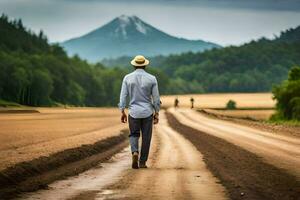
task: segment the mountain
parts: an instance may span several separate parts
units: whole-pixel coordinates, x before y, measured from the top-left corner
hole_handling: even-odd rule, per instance
[[[220,46],[216,44],[199,40],[189,40],[172,36],[163,32],[144,22],[136,16],[129,16],[121,15],[105,25],[87,34],[77,38],[71,39],[62,43],[61,44],[70,55],[78,54],[81,57],[93,62],[98,61],[104,58],[114,58],[122,56],[132,56],[138,54],[143,54],[149,56],[175,54],[191,51],[196,52],[202,51]]]

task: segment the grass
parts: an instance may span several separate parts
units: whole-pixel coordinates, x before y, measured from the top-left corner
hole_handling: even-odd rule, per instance
[[[0,99],[0,108],[3,107],[5,108],[10,107],[19,107],[17,108],[26,107],[31,107],[31,106],[30,106],[22,105],[17,103],[4,100]],[[47,106],[37,106],[40,107],[59,107],[63,108],[74,107],[81,107],[79,106],[75,106],[67,104],[64,104],[56,102],[53,102]],[[33,105],[32,108],[33,107],[34,107]]]
[[[282,125],[295,126],[300,126],[300,121],[295,119],[290,120],[284,119],[283,118],[283,117],[278,115],[278,113],[275,113],[275,114],[271,116],[269,120],[268,119],[267,123],[278,125]]]
[[[23,106],[19,104],[14,102],[11,102],[0,99],[0,107],[21,107]]]
[[[300,126],[300,121],[298,120],[267,120],[269,121],[265,121],[268,123],[277,125],[281,125],[296,126]]]

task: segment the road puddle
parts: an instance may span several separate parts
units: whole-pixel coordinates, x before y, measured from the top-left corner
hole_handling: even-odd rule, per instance
[[[99,164],[99,165],[76,176],[70,177],[64,180],[60,180],[56,181],[49,185],[48,189],[39,190],[35,192],[23,194],[19,199],[34,200],[41,199],[54,200],[77,199],[90,199],[86,197],[90,197],[92,199],[104,199],[104,196],[111,195],[115,192],[112,190],[106,190],[103,188],[121,179],[124,171],[130,168],[130,149],[126,148],[121,152],[112,157],[108,162]]]

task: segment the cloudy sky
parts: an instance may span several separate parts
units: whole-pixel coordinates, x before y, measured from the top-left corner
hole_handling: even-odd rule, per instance
[[[300,0],[0,0],[0,13],[4,13],[8,15],[12,18],[21,18],[26,26],[35,31],[42,29],[47,35],[51,42],[59,42],[82,35],[98,27],[123,14],[130,15],[135,15],[159,29],[176,36],[191,39],[202,39],[224,45],[237,45],[264,36],[270,38],[277,34],[282,30],[300,25]]]

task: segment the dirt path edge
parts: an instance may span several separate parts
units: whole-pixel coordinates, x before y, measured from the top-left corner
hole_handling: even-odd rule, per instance
[[[219,114],[214,113],[210,112],[207,110],[203,109],[199,109],[198,112],[204,115],[213,119],[218,119],[227,121],[241,125],[259,129],[263,131],[271,132],[275,134],[288,135],[299,137],[300,137],[300,127],[298,126],[280,124],[276,124],[261,120],[259,120],[249,117],[237,117]]]
[[[0,172],[0,197],[6,199],[16,198],[21,192],[31,192],[40,189],[48,189],[47,185],[56,180],[62,179],[68,176],[76,175],[90,168],[95,166],[101,162],[105,161],[112,157],[115,154],[119,152],[128,145],[127,136],[128,138],[128,130],[123,130],[121,134],[117,136],[113,136],[93,144],[85,145],[75,148],[65,150],[51,155],[47,157],[41,157],[27,162],[23,162],[8,168]]]

